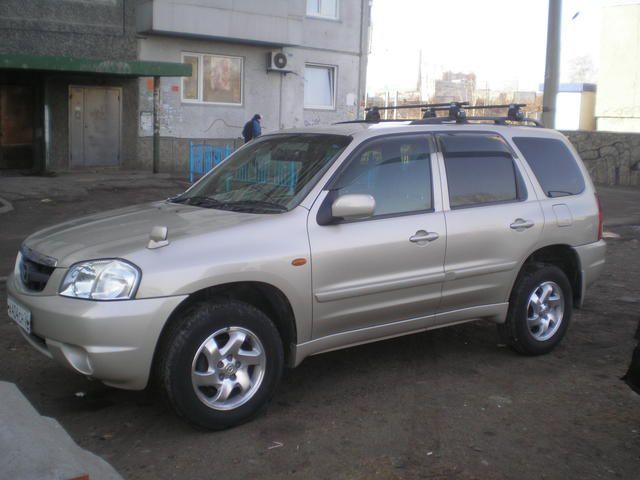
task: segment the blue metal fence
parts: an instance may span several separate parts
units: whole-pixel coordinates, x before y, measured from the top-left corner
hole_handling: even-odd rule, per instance
[[[298,178],[299,162],[291,161],[271,161],[271,156],[267,154],[261,156],[259,155],[236,170],[227,180],[227,190],[231,190],[231,181],[259,184],[270,184],[288,187],[289,193],[294,195]],[[190,143],[189,170],[189,182],[193,182],[211,170],[229,156],[233,150],[230,146],[219,147],[203,144]]]
[[[291,161],[271,161],[270,154],[265,156],[256,158],[239,168],[232,177],[227,181],[232,181],[259,184],[269,184],[288,187],[289,194],[294,195],[298,179],[298,174],[299,162]]]
[[[228,144],[223,147],[216,147],[204,144],[198,144],[190,142],[189,165],[189,180],[192,184],[198,178],[202,176],[211,170],[229,156],[233,150]]]

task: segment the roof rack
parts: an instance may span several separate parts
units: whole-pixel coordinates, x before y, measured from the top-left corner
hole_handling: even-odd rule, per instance
[[[513,122],[528,123],[538,127],[544,126],[538,121],[531,118],[527,118],[521,108],[527,105],[523,104],[479,105],[472,106],[467,102],[451,102],[449,103],[404,105],[387,107],[370,107],[365,109],[366,115],[364,120],[336,122],[340,124],[351,123],[409,122],[413,125],[418,124],[443,124],[452,123],[463,124],[471,122],[492,122],[499,125],[508,125]],[[421,119],[381,119],[380,110],[414,109],[421,108],[423,114]],[[504,109],[508,109],[506,117],[492,116],[467,116],[466,110],[493,109]],[[448,111],[447,116],[437,116],[437,111]]]
[[[424,113],[423,118],[428,118],[435,117],[435,111],[444,110],[449,110],[451,116],[451,109],[459,109],[464,106],[468,106],[470,102],[449,102],[445,103],[425,104],[411,104],[394,106],[380,107],[375,106],[364,109],[366,113],[365,120],[372,122],[382,121],[379,111],[386,110],[413,109],[421,108]]]

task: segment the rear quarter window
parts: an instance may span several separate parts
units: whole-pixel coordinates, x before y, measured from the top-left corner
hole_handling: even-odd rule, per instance
[[[563,142],[557,139],[526,137],[514,137],[513,141],[521,152],[533,171],[545,194],[549,197],[557,197],[580,194],[585,190],[585,182],[581,171],[572,153]]]

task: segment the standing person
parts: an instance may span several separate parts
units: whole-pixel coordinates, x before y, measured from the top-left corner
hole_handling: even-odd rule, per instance
[[[242,133],[245,143],[261,135],[261,122],[260,124],[262,118],[260,114],[255,114],[244,126]]]
[[[622,378],[636,393],[640,394],[640,322],[639,322],[635,337],[639,341],[635,348],[632,354],[632,360],[626,375]]]

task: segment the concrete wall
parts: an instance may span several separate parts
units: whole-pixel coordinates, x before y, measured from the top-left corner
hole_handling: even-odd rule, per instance
[[[1,0],[0,5],[0,29],[1,33],[0,53],[27,54],[132,60],[136,59],[137,49],[135,34],[135,8],[142,0],[59,0],[53,1],[31,0]]]
[[[619,185],[640,187],[640,134],[629,133],[566,131],[564,133],[576,148],[588,169],[594,183],[614,186]]]
[[[605,7],[602,11],[602,18],[600,60],[598,79],[598,91],[596,107],[597,125],[599,130],[630,132],[640,132],[640,61],[640,4],[630,4]]]
[[[142,60],[181,61],[181,52],[206,53],[238,56],[244,58],[244,96],[242,106],[188,103],[181,101],[181,78],[161,78],[160,134],[162,138],[223,140],[229,142],[240,138],[243,124],[257,112],[263,116],[262,126],[265,133],[287,128],[325,124],[357,117],[360,72],[359,67],[360,56],[351,54],[299,48],[286,48],[293,73],[266,72],[266,58],[269,47],[191,39],[151,36],[140,41],[140,56]],[[308,62],[337,66],[336,83],[336,108],[331,110],[310,109],[304,108],[304,65]],[[138,134],[141,139],[139,145],[147,144],[142,139],[153,135],[150,122],[153,109],[152,85],[146,79],[139,79],[139,105]],[[182,153],[182,149],[161,152],[161,166],[170,163],[162,155],[173,154],[174,169],[185,161],[176,153]],[[151,161],[150,151],[141,146],[137,163],[146,169]]]

